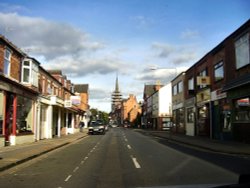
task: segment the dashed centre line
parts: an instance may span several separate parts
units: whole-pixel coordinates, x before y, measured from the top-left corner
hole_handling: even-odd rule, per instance
[[[132,149],[130,145],[127,145],[128,150],[129,149]]]
[[[138,168],[142,168],[141,167],[136,158],[131,155],[131,158],[135,166],[135,168],[140,169]]]
[[[78,166],[72,171],[75,172],[80,168]]]
[[[65,180],[66,183],[72,176],[73,175],[69,175]]]

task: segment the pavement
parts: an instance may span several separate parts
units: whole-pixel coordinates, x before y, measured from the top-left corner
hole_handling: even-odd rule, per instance
[[[85,129],[83,132],[79,132],[74,134],[63,136],[59,138],[47,139],[36,142],[19,145],[4,147],[0,147],[0,172],[8,169],[32,159],[47,153],[56,149],[60,148],[87,136],[87,132]],[[155,137],[170,140],[168,141],[173,142],[203,149],[215,152],[230,154],[239,155],[250,155],[250,144],[246,144],[237,142],[213,140],[208,138],[204,138],[170,133],[171,132],[165,131],[156,131],[140,129],[133,130],[146,135],[149,135]]]
[[[168,131],[157,131],[141,129],[137,129],[136,131],[140,132],[146,135],[150,135],[154,137],[170,140],[168,141],[173,142],[202,149],[209,150],[209,151],[221,153],[235,155],[250,155],[250,144],[249,144],[233,141],[218,140],[207,138],[209,137],[189,136],[181,134],[173,133],[172,133]]]
[[[36,142],[29,143],[12,146],[2,147],[0,147],[0,172],[11,168],[19,164],[21,164],[25,162],[40,156],[56,149],[60,148],[85,137],[88,135],[86,129],[85,131],[67,135],[63,136],[59,138],[48,139],[40,140]]]

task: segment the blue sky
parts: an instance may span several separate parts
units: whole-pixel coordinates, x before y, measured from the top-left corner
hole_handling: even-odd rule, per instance
[[[116,73],[118,73],[120,88],[124,98],[131,94],[137,95],[137,100],[141,100],[143,89],[145,83],[153,83],[159,80],[163,83],[167,83],[172,80],[175,74],[185,70],[192,65],[250,18],[250,1],[246,0],[121,0],[82,0],[78,1],[54,0],[37,0],[33,1],[27,0],[1,0],[0,5],[0,32],[19,47],[40,61],[43,67],[50,69],[60,69],[75,83],[88,83],[90,91],[90,106],[101,110],[110,111],[110,94],[114,90]],[[166,68],[152,71],[150,67]]]

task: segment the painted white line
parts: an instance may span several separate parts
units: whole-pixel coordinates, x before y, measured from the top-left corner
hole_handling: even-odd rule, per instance
[[[125,141],[128,142],[128,141],[125,137]]]
[[[131,157],[133,162],[135,166],[135,168],[141,168],[140,164],[138,163],[136,158],[132,156]]]
[[[83,162],[85,161],[81,161],[81,164],[85,163]]]
[[[66,183],[72,176],[73,175],[69,175],[65,180]]]
[[[127,145],[128,149],[131,149],[131,146],[129,145]]]
[[[84,160],[87,160],[88,158],[89,157],[85,157]]]
[[[80,168],[78,166],[72,171],[75,172]]]

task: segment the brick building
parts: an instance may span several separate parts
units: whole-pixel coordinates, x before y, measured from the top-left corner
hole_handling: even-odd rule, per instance
[[[250,24],[249,20],[219,44],[185,72],[184,86],[185,106],[185,114],[186,131],[191,135],[195,135],[204,136],[217,139],[232,139],[247,142],[249,142],[250,128],[250,75],[250,38],[249,36]]]
[[[26,82],[28,83],[30,79],[31,73],[34,80],[38,78],[38,74],[34,71],[32,72],[31,67],[27,65],[26,67],[21,65],[26,65],[24,60],[28,56],[21,51],[13,44],[3,36],[0,36],[0,137],[1,145],[11,145],[20,144],[24,142],[30,142],[34,141],[34,135],[35,129],[34,125],[35,121],[35,115],[34,113],[38,94],[37,90],[37,86],[34,81],[28,88],[22,83]]]
[[[128,124],[132,126],[138,126],[135,124],[139,122],[136,122],[136,121],[138,117],[141,113],[141,108],[138,102],[137,101],[136,96],[135,96],[132,94],[130,94],[128,98],[122,101],[121,110],[122,125],[123,124]]]

